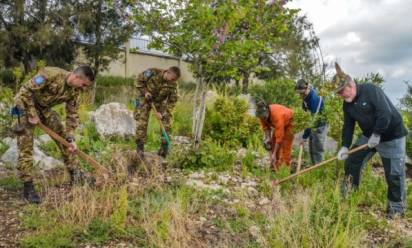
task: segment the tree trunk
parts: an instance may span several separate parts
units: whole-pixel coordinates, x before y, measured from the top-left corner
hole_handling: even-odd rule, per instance
[[[205,117],[206,99],[207,87],[206,83],[201,76],[198,79],[194,100],[194,105],[192,119],[192,133],[194,145],[195,149],[198,149],[200,144]],[[199,62],[196,60],[196,67],[199,75],[202,75],[202,68]]]
[[[249,72],[245,72],[243,73],[242,86],[242,94],[247,94],[248,92],[249,83],[249,79],[250,73]]]
[[[96,39],[94,51],[94,56],[93,60],[94,64],[94,72],[96,77],[98,73],[100,66],[100,62],[101,42],[101,30],[102,12],[103,0],[99,0],[98,3],[96,15],[96,22],[95,31]],[[95,98],[96,94],[97,82],[94,82],[91,97],[91,104],[95,104]]]

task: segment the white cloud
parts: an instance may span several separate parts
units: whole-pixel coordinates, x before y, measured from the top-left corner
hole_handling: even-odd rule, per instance
[[[404,80],[412,80],[412,24],[410,20],[410,9],[412,9],[412,1],[408,0],[319,0],[315,1],[303,0],[295,0],[287,5],[292,8],[301,8],[301,15],[306,14],[314,26],[315,31],[320,39],[320,43],[327,63],[338,61],[347,73],[355,77],[361,77],[371,72],[378,72],[383,75],[386,81],[384,86],[389,97],[396,102],[405,92]]]

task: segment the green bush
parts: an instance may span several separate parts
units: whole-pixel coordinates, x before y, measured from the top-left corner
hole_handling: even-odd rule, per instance
[[[200,149],[186,149],[184,150],[174,149],[171,158],[172,163],[175,167],[191,169],[210,168],[220,171],[227,170],[233,167],[235,161],[236,155],[233,151],[231,151],[226,147],[214,142],[210,139],[205,139],[201,144]]]
[[[204,129],[204,136],[207,138],[211,138],[214,142],[234,148],[240,146],[247,147],[250,138],[255,135],[260,135],[259,126],[257,119],[248,115],[248,105],[244,100],[233,97],[225,98],[221,97],[217,99],[212,108],[206,110],[206,117]]]
[[[15,87],[17,80],[15,75],[11,69],[6,69],[0,72],[0,83],[4,85],[4,86],[11,87]]]
[[[257,99],[262,99],[269,103],[273,103],[282,105],[290,107],[297,106],[301,106],[301,101],[298,94],[296,94],[295,90],[295,85],[294,81],[287,79],[278,79],[274,80],[267,81],[262,84],[257,84],[253,85],[250,89],[250,93],[253,98],[259,100]]]
[[[110,238],[111,230],[111,226],[110,222],[103,220],[100,218],[96,218],[92,220],[92,221],[89,225],[87,230],[83,233],[82,238],[87,241],[91,242],[94,244],[102,244],[109,240]]]
[[[14,104],[13,97],[13,93],[11,89],[0,85],[0,137],[11,136],[12,117],[10,114],[10,109],[13,105]]]

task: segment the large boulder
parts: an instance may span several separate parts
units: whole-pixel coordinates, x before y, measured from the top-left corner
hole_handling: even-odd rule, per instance
[[[126,105],[119,103],[113,102],[107,104],[101,105],[96,111],[91,114],[91,118],[95,125],[96,129],[100,136],[105,137],[118,136],[122,137],[126,137],[135,135],[135,130],[136,126],[135,121],[133,117],[133,113],[127,109]]]
[[[52,157],[48,156],[43,152],[40,150],[38,146],[40,142],[36,140],[35,140],[33,157],[35,165],[42,170],[48,170],[54,168],[58,166],[63,166],[62,162]],[[8,145],[9,149],[2,155],[0,159],[3,163],[12,167],[14,167],[17,165],[18,153],[17,143],[16,139],[6,138],[1,142]]]

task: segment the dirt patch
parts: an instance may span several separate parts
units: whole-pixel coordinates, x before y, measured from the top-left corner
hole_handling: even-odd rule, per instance
[[[24,235],[25,231],[20,222],[20,216],[22,216],[22,210],[25,203],[21,198],[21,194],[20,191],[5,189],[4,187],[0,187],[0,247],[18,247],[19,239]]]

